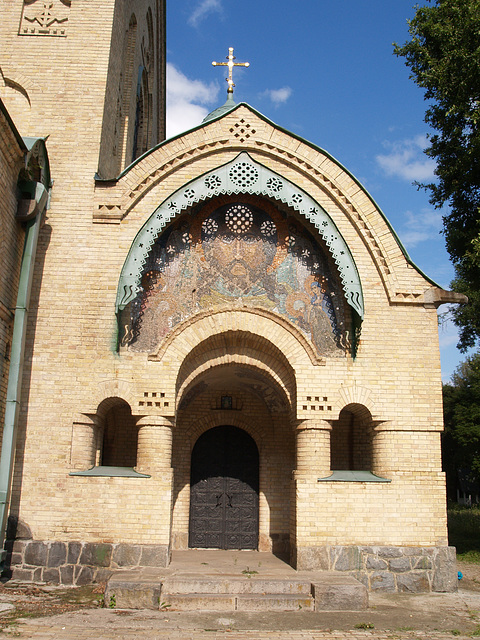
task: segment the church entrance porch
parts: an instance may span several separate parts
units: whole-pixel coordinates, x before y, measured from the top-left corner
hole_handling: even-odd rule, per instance
[[[246,549],[288,554],[290,535],[290,484],[295,462],[295,435],[291,425],[289,398],[282,384],[287,375],[287,368],[278,366],[279,374],[274,372],[272,352],[275,346],[258,336],[239,330],[224,333],[204,340],[183,362],[177,382],[177,413],[172,445],[172,465],[174,476],[171,549],[176,550],[191,548]],[[227,353],[218,357],[218,342]]]
[[[244,431],[234,426],[219,426],[204,433],[198,440],[192,452],[190,506],[189,547],[198,548],[241,549],[258,549],[259,464],[258,449],[253,439]]]

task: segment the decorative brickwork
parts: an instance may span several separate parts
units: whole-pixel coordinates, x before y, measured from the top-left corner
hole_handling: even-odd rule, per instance
[[[71,0],[24,0],[21,21],[18,35],[51,36],[67,36],[68,23]]]

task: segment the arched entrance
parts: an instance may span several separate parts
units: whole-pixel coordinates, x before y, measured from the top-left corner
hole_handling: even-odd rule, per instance
[[[189,547],[197,548],[244,549],[258,549],[259,510],[259,456],[256,444],[252,437],[240,428],[231,426],[220,426],[211,429],[200,436],[192,450],[189,535]]]

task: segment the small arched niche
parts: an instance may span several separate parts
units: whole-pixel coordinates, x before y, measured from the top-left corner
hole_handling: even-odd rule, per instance
[[[331,470],[371,471],[373,462],[372,455],[373,423],[371,414],[365,406],[357,404],[352,404],[343,408],[338,419],[332,422],[331,441]]]
[[[106,411],[103,421],[103,434],[100,466],[125,467],[135,467],[137,460],[137,448],[138,430],[136,426],[136,419],[132,415],[130,405],[124,401],[119,399]]]
[[[137,417],[133,416],[130,405],[120,397],[109,397],[101,402],[95,414],[81,414],[73,420],[71,451],[71,465],[75,471],[71,475],[124,475],[120,470],[125,469],[133,470],[137,463],[138,429],[137,424]]]

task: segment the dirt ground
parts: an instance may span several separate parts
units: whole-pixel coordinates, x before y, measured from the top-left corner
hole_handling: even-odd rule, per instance
[[[0,633],[17,628],[20,622],[50,625],[54,620],[57,625],[67,624],[84,628],[108,627],[112,632],[116,628],[161,629],[258,629],[296,630],[300,629],[347,630],[359,629],[396,632],[400,636],[416,631],[437,632],[454,636],[480,636],[480,565],[458,562],[458,569],[463,574],[458,593],[413,595],[409,594],[370,594],[370,606],[368,610],[359,612],[245,613],[219,613],[131,610],[103,608],[103,586],[99,585],[77,588],[68,588],[7,582],[0,585]]]

